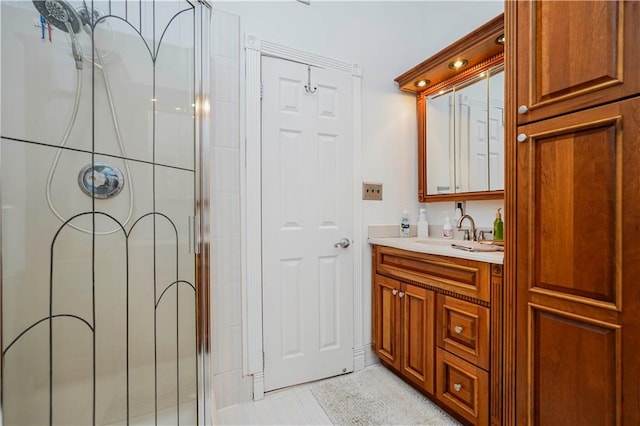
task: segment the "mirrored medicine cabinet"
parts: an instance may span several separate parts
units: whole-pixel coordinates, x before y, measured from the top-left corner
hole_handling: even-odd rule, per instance
[[[401,90],[417,93],[418,146],[418,197],[420,202],[462,200],[503,199],[504,192],[504,18],[500,15],[412,69],[395,79]]]

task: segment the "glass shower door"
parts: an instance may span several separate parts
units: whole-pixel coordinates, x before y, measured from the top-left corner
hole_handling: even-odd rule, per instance
[[[2,137],[0,148],[2,223],[2,412],[4,424],[27,425],[195,424],[198,418],[199,381],[203,373],[199,335],[201,285],[197,281],[197,219],[199,214],[200,144],[199,72],[202,4],[188,1],[49,1],[1,2],[2,60]]]

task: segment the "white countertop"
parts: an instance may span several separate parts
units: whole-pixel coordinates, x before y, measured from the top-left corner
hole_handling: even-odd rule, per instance
[[[461,242],[463,241],[432,238],[416,237],[370,237],[367,241],[371,244],[396,248],[411,251],[430,254],[446,256],[479,261],[496,264],[503,264],[504,260],[504,252],[500,251],[482,252],[471,252],[451,247],[451,243]]]

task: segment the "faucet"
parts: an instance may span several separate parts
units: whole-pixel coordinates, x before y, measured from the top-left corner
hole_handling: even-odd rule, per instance
[[[459,219],[456,226],[458,230],[461,230],[462,224],[465,218],[469,220],[470,224],[470,228],[471,238],[473,241],[477,241],[475,222],[471,216],[467,214],[463,214]],[[465,238],[468,234],[465,233]]]

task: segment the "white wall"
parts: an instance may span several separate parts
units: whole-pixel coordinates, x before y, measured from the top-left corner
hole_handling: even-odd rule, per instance
[[[217,1],[214,8],[239,16],[241,33],[253,33],[266,40],[316,54],[360,65],[363,69],[362,92],[363,143],[362,160],[363,181],[384,183],[384,200],[363,202],[363,234],[366,238],[368,224],[398,224],[403,208],[409,209],[413,223],[421,206],[417,200],[417,146],[415,96],[400,92],[393,79],[504,11],[502,1],[465,1],[383,2],[365,1],[345,2],[313,0],[309,6],[291,0],[279,2],[265,1],[250,2],[238,1]],[[365,343],[370,343],[370,250],[364,243],[363,258]],[[476,217],[478,225],[489,228],[492,224],[494,208],[502,202],[467,202],[467,212]],[[426,205],[430,224],[442,224],[446,210],[453,213],[453,202]],[[213,307],[223,304],[240,309],[239,291],[227,290]],[[234,344],[231,349],[234,366],[242,360],[238,346]],[[217,397],[219,409],[229,404],[232,398],[222,402],[219,393]],[[237,397],[244,398],[247,392],[238,392]],[[223,344],[214,338],[214,346]],[[237,384],[233,389],[247,386]]]

